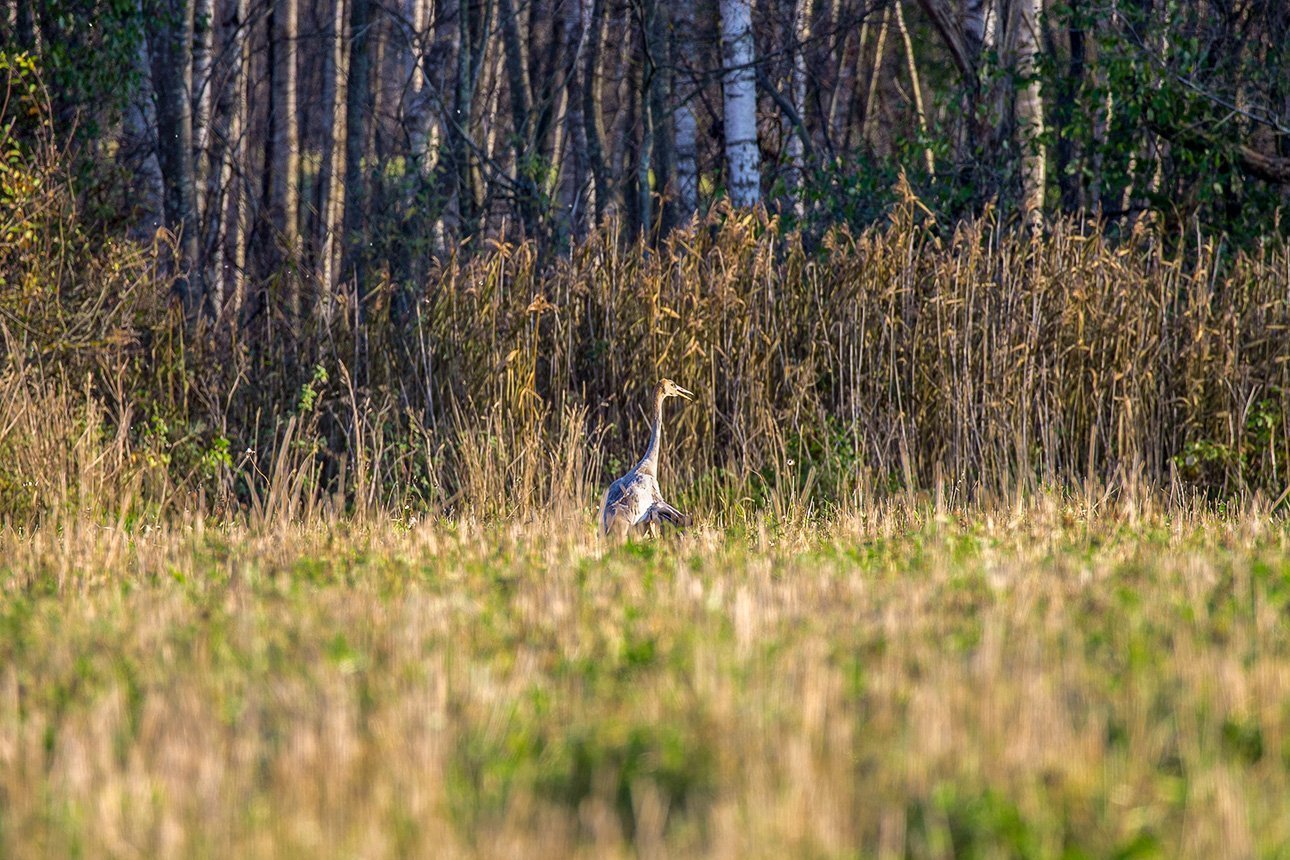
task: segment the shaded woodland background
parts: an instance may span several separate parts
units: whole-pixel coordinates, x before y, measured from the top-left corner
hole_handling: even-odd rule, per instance
[[[956,219],[994,202],[1035,219],[1059,213],[1099,214],[1114,221],[1157,211],[1170,226],[1199,224],[1248,236],[1274,231],[1290,177],[1290,11],[1280,2],[1048,2],[1044,0],[716,2],[581,0],[427,0],[311,2],[307,0],[9,0],[3,22],[6,52],[28,51],[47,88],[59,139],[75,136],[75,155],[99,173],[101,201],[137,236],[164,227],[178,239],[189,309],[243,327],[262,315],[296,325],[302,317],[332,314],[337,296],[386,283],[403,295],[392,311],[405,317],[410,297],[424,288],[429,262],[491,238],[532,238],[563,253],[608,218],[626,233],[658,237],[726,195],[742,206],[759,200],[805,224],[868,223],[885,211],[896,171],[904,168],[923,201]]]
[[[20,516],[101,494],[237,506],[261,504],[276,476],[302,475],[287,495],[362,504],[480,505],[508,511],[558,491],[549,465],[558,446],[585,450],[564,488],[590,486],[632,453],[643,421],[635,403],[660,373],[702,390],[706,403],[680,420],[693,441],[675,466],[713,500],[751,482],[837,499],[861,485],[981,487],[1028,481],[1134,480],[1280,493],[1287,454],[1287,255],[1282,211],[1290,196],[1290,11],[1279,1],[779,0],[700,2],[589,0],[6,0],[0,6],[3,166],[0,200],[0,329],[5,348],[0,497]],[[42,467],[52,444],[67,472]]]

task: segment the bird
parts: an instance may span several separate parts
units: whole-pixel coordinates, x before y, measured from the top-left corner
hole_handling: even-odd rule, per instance
[[[649,443],[644,455],[634,467],[610,485],[602,502],[600,520],[602,534],[607,538],[622,540],[631,535],[653,535],[658,524],[665,522],[679,527],[688,526],[692,518],[678,510],[663,499],[658,483],[657,474],[661,445],[664,401],[669,397],[675,396],[691,401],[695,395],[665,377],[656,386],[653,393],[653,419]]]

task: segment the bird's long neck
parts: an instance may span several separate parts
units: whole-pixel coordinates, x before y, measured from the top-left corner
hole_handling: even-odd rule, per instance
[[[655,392],[654,405],[654,416],[649,444],[643,457],[636,467],[637,471],[656,474],[661,444],[664,394],[661,389]]]

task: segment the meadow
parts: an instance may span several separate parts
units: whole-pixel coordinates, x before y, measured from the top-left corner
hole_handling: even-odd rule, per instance
[[[583,508],[520,521],[327,519],[208,525],[202,519],[153,527],[68,521],[62,528],[0,534],[0,855],[109,857],[662,856],[781,857],[1149,857],[1284,856],[1290,843],[1290,530],[1262,504],[1236,509],[1109,493],[1036,493],[959,507],[916,494],[857,505],[824,518],[708,517],[691,532],[654,543],[604,547]]]

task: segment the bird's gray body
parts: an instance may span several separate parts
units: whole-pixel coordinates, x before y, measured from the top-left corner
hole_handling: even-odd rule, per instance
[[[664,500],[654,474],[634,469],[612,483],[607,491],[602,507],[602,531],[608,536],[622,537],[650,533],[658,522],[666,522],[683,526],[689,519]]]
[[[659,453],[661,445],[662,403],[667,396],[681,396],[688,399],[693,395],[668,380],[663,380],[655,393],[653,426],[649,446],[643,458],[629,471],[611,484],[607,491],[601,507],[601,530],[605,536],[619,539],[653,533],[660,522],[680,526],[688,525],[690,518],[664,500],[656,478]]]

